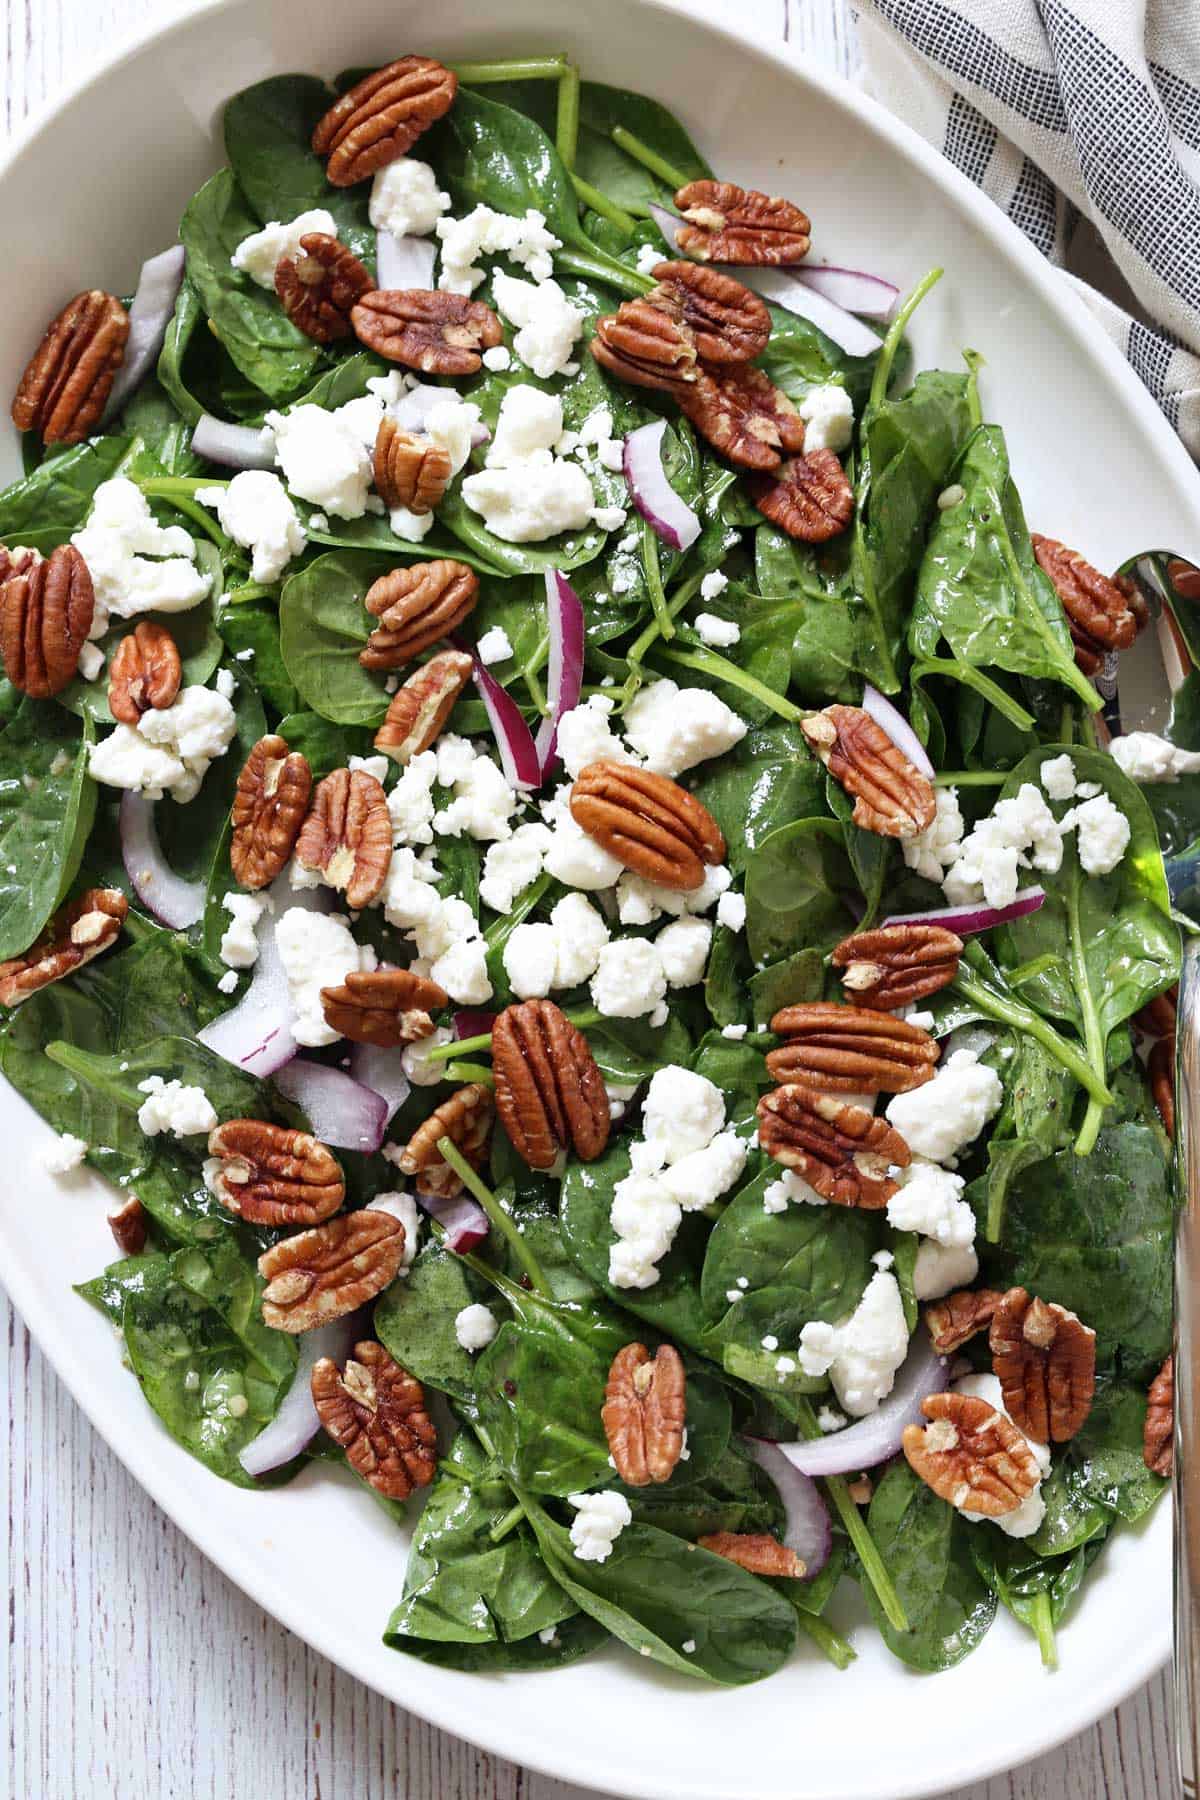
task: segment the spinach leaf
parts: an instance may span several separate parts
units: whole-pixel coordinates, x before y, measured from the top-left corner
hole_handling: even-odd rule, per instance
[[[802,1003],[822,999],[825,989],[825,969],[823,954],[814,947],[797,951],[774,963],[769,964],[752,974],[748,983],[756,1027],[765,1028],[776,1011],[787,1005]]]
[[[1033,1630],[1038,1639],[1044,1665],[1050,1668],[1058,1666],[1053,1629],[1062,1621],[1088,1569],[1102,1547],[1103,1539],[1093,1539],[1065,1557],[1047,1558],[1029,1548],[1029,1540],[1014,1540],[995,1527],[985,1526],[974,1531],[968,1542],[979,1574],[1015,1618]]]
[[[104,437],[76,445],[49,459],[0,493],[0,542],[25,545],[47,554],[84,525],[98,485],[122,473],[138,446],[123,438]]]
[[[88,726],[81,737],[77,723],[57,708],[27,699],[0,731],[0,960],[18,956],[31,946],[69,889],[78,870],[95,812],[97,789],[87,773],[87,751],[93,736]]]
[[[217,628],[234,661],[246,665],[263,699],[279,714],[286,715],[298,711],[299,697],[284,664],[281,650],[278,608],[265,599],[225,605],[218,615]]]
[[[995,1065],[1004,1083],[1005,1099],[988,1144],[987,1209],[987,1235],[990,1241],[1000,1240],[1007,1194],[1010,1183],[1024,1169],[1067,1144],[1071,1135],[1071,1111],[1079,1087],[1071,1075],[1037,1040],[1017,1030],[1005,1046],[1011,1055]]]
[[[824,771],[811,755],[797,726],[776,724],[753,729],[728,753],[701,766],[693,791],[717,821],[726,839],[729,865],[736,875],[746,870],[755,852],[777,828],[820,812],[824,804]]]
[[[624,1489],[637,1522],[650,1524],[694,1543],[700,1536],[720,1531],[747,1533],[769,1532],[777,1535],[785,1523],[776,1488],[733,1441],[704,1482]]]
[[[1067,1448],[1077,1492],[1099,1503],[1127,1522],[1137,1522],[1155,1505],[1170,1484],[1147,1468],[1143,1458],[1143,1434],[1147,1405],[1145,1391],[1128,1383],[1100,1380],[1088,1419]]]
[[[1024,1541],[1032,1553],[1049,1557],[1061,1557],[1073,1554],[1082,1546],[1105,1538],[1112,1525],[1112,1512],[1081,1491],[1068,1459],[1059,1457],[1042,1485],[1042,1496],[1047,1511],[1037,1531]]]
[[[372,752],[372,733],[367,729],[335,725],[314,712],[301,710],[288,713],[279,723],[278,730],[292,749],[301,752],[308,760],[315,780],[320,780],[336,768],[344,766],[349,755],[369,756]]]
[[[640,163],[628,156],[612,139],[613,128],[624,127],[689,181],[709,176],[712,171],[679,121],[658,101],[632,91],[587,81],[581,84],[579,139],[575,164],[578,174],[624,210],[641,211],[652,201],[659,202],[672,191]]]
[[[975,1649],[993,1623],[997,1600],[977,1571],[970,1547],[970,1534],[977,1529],[922,1482],[901,1458],[890,1466],[874,1492],[868,1514],[868,1528],[910,1622],[908,1631],[898,1631],[885,1616],[869,1583],[862,1586],[885,1644],[906,1665],[926,1673],[951,1668]]]
[[[593,247],[579,220],[577,200],[567,172],[550,138],[534,120],[477,92],[461,88],[451,111],[425,137],[432,160],[457,201],[469,207],[481,203],[519,218],[531,207],[543,214],[550,229],[566,243],[593,252]]]
[[[370,585],[393,566],[392,560],[373,554],[339,551],[317,557],[283,582],[280,604],[280,647],[287,674],[304,703],[333,723],[376,727],[382,722],[389,701],[380,679],[362,667],[357,656],[370,634],[371,622],[362,601]]]
[[[185,274],[159,357],[156,370],[157,380],[177,408],[182,418],[194,425],[206,408],[187,385],[183,371],[184,358],[195,336],[197,327],[204,316],[204,309],[197,288]]]
[[[98,1309],[117,1328],[121,1327],[125,1300],[129,1294],[148,1290],[155,1291],[164,1278],[169,1276],[169,1256],[159,1251],[127,1257],[109,1266],[98,1276],[76,1286],[75,1291]]]
[[[459,1310],[489,1296],[487,1285],[459,1258],[431,1239],[421,1249],[405,1279],[393,1282],[376,1303],[374,1321],[376,1334],[392,1356],[422,1382],[434,1386],[458,1400],[474,1403],[475,1361],[458,1343],[453,1323]]]
[[[839,823],[811,816],[780,827],[762,841],[747,871],[745,895],[747,903],[746,935],[751,954],[757,965],[773,962],[800,949],[813,948],[825,952],[855,927],[850,901],[857,891]]]
[[[855,609],[848,603],[837,574],[831,580],[825,573],[827,563],[840,557],[841,552],[821,552],[799,543],[767,524],[755,530],[755,575],[762,598],[775,604],[789,633],[792,684],[802,698],[822,705],[833,699],[856,703],[861,694],[859,626]]]
[[[324,161],[311,148],[312,131],[334,98],[324,82],[309,75],[287,74],[265,79],[239,92],[227,103],[224,116],[225,149],[236,180],[262,225],[274,220],[290,221],[309,209],[324,208],[334,216],[340,241],[374,268],[375,233],[369,222],[365,184],[339,189],[327,182]]]
[[[672,1013],[663,1027],[652,1027],[643,1019],[603,1018],[588,1027],[586,1033],[593,1056],[607,1081],[627,1085],[647,1079],[660,1068],[673,1063],[688,1064],[691,1058],[692,1046],[686,1027],[677,1014]]]
[[[49,1043],[45,1048],[49,1059],[102,1094],[115,1105],[136,1114],[146,1097],[138,1085],[152,1075],[202,1088],[220,1119],[269,1116],[273,1108],[266,1086],[211,1051],[200,1041],[180,1036],[146,1038],[108,1054],[98,1054],[62,1040]]]

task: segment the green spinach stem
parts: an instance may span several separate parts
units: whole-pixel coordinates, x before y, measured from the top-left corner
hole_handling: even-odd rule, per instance
[[[442,1061],[451,1061],[459,1057],[464,1053],[490,1052],[491,1044],[491,1033],[486,1033],[471,1037],[453,1040],[447,1043],[433,1047],[425,1053],[423,1060],[427,1062]]]
[[[569,174],[577,195],[588,208],[610,222],[628,236],[632,236],[637,227],[635,219],[572,169]]]
[[[643,296],[655,285],[650,277],[640,275],[634,268],[606,255],[598,250],[587,252],[565,244],[554,256],[556,269],[575,275],[585,280],[595,280],[632,296]]]
[[[445,1073],[446,1079],[466,1083],[476,1083],[490,1087],[494,1086],[494,1074],[489,1066],[468,1061],[452,1061],[447,1064]]]
[[[841,1476],[827,1476],[820,1482],[833,1505],[886,1616],[896,1630],[907,1631],[909,1623],[902,1604],[867,1525]],[[797,1425],[803,1436],[810,1440],[818,1439],[822,1434],[808,1399],[801,1397],[797,1403]]]
[[[625,690],[626,703],[641,684],[642,678],[640,665],[646,653],[662,634],[657,615],[647,625],[628,651],[627,660],[632,666]],[[685,579],[666,601],[667,610],[673,621],[694,597],[703,579],[703,572],[699,571]]]
[[[1043,1666],[1049,1670],[1055,1670],[1058,1665],[1056,1640],[1052,1610],[1051,1598],[1048,1592],[1043,1591],[1035,1595],[1032,1602],[1030,1623],[1038,1642]]]
[[[670,639],[675,635],[675,624],[667,604],[661,574],[657,534],[648,520],[643,520],[641,525],[642,557],[647,588],[659,631],[663,638]]]
[[[1080,1156],[1087,1156],[1093,1149],[1099,1132],[1105,1105],[1111,1103],[1111,1097],[1105,1088],[1105,1035],[1102,1029],[1088,972],[1078,904],[1068,906],[1070,925],[1072,983],[1080,1009],[1084,1031],[1084,1041],[1090,1066],[1095,1072],[1097,1081],[1104,1092],[1102,1097],[1096,1093],[1094,1086],[1088,1084],[1089,1100],[1087,1110],[1075,1144],[1075,1153]]]
[[[214,486],[226,487],[228,483],[223,481],[211,482],[201,479],[181,477],[153,477],[137,483],[143,494],[150,498],[166,499],[173,508],[191,519],[227,555],[234,549],[231,541],[204,507],[191,498],[199,489]]]
[[[448,1135],[437,1141],[437,1153],[459,1176],[468,1190],[479,1203],[493,1225],[505,1239],[535,1289],[549,1300],[553,1295],[537,1260],[518,1229],[513,1217],[481,1179]]]
[[[945,676],[973,689],[994,708],[1023,732],[1034,732],[1035,722],[1034,716],[993,680],[982,672],[959,660],[946,658],[929,658],[913,664],[910,678],[917,682],[927,675]]]
[[[567,61],[565,53],[551,57],[456,63],[448,65],[464,85],[477,86],[528,80],[561,80]]]
[[[228,591],[223,596],[223,602],[227,605],[243,604],[265,597],[275,597],[278,591],[277,586],[250,581]]]
[[[975,787],[1003,785],[1008,776],[1008,771],[968,770],[938,771],[933,778],[934,787]]]
[[[689,177],[652,149],[625,127],[619,125],[612,128],[611,137],[618,147],[670,187],[673,192],[688,185]]]
[[[1093,1065],[1083,1053],[1062,1036],[1034,1010],[1013,996],[1002,994],[984,983],[961,966],[953,985],[955,989],[986,1015],[1027,1033],[1034,1038],[1064,1067],[1076,1078],[1094,1100],[1102,1105],[1111,1104],[1112,1097]]]
[[[581,79],[578,66],[569,60],[565,60],[559,80],[557,103],[555,140],[558,153],[568,173],[573,172],[578,142]]]
[[[498,1543],[520,1524],[524,1518],[524,1510],[520,1504],[515,1504],[491,1529],[489,1533],[490,1540],[494,1543]]]
[[[885,399],[895,357],[910,319],[919,304],[942,277],[943,269],[935,266],[924,276],[905,299],[892,321],[883,340],[872,382],[868,403],[869,408],[878,407]]]
[[[785,721],[797,723],[811,714],[775,692],[721,655],[711,650],[682,650],[663,647],[660,654],[671,661],[683,666],[698,670],[752,695]]]
[[[840,1670],[846,1670],[855,1659],[857,1654],[847,1640],[835,1631],[825,1619],[797,1608],[797,1619],[800,1628],[834,1666]]]

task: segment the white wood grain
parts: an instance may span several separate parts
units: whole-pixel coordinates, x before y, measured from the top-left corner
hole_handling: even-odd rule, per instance
[[[242,1595],[159,1512],[83,1418],[0,1293],[0,1415],[9,1420],[9,1456],[0,1460],[0,1515],[5,1519],[10,1628],[0,1635],[0,1794],[18,1800],[259,1800],[597,1800],[597,1796],[489,1757],[389,1705],[301,1644]],[[1167,1680],[1160,1676],[1109,1718],[1059,1751],[1004,1776],[960,1791],[952,1800],[1162,1800],[1173,1791]],[[166,19],[180,10],[177,0],[6,0],[0,11],[0,115],[9,134],[86,61],[144,21]],[[784,36],[817,65],[855,75],[859,62],[846,0],[748,0],[746,28],[762,38]]]

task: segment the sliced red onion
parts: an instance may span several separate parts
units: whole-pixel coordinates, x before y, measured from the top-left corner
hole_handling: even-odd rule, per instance
[[[193,430],[191,446],[195,453],[211,461],[240,470],[256,469],[271,470],[275,465],[275,433],[269,428],[235,424],[220,420],[205,412],[197,422]]]
[[[541,771],[533,738],[518,706],[511,696],[495,679],[477,656],[474,663],[474,678],[488,714],[500,755],[501,765],[509,783],[513,788],[531,790],[537,788],[541,780]]]
[[[550,714],[543,720],[535,739],[541,778],[545,778],[555,765],[558,724],[564,714],[579,703],[584,673],[585,630],[582,604],[568,580],[558,571],[548,570],[545,575],[549,645],[547,692]]]
[[[871,1468],[899,1453],[905,1426],[922,1420],[921,1401],[929,1395],[945,1390],[948,1378],[948,1359],[936,1353],[924,1325],[919,1325],[891,1392],[875,1412],[841,1430],[818,1439],[781,1443],[774,1446],[796,1470],[811,1477],[838,1475]]]
[[[350,1353],[362,1323],[361,1313],[355,1313],[301,1334],[297,1338],[298,1360],[293,1380],[274,1417],[239,1454],[239,1462],[247,1474],[258,1477],[291,1461],[305,1449],[321,1426],[311,1394],[311,1375],[313,1367],[322,1357],[330,1357],[340,1365]]]
[[[205,905],[205,882],[185,880],[168,866],[161,848],[155,822],[155,803],[136,790],[128,790],[122,794],[119,810],[119,834],[124,867],[135,892],[142,903],[162,924],[177,930],[186,929],[203,917]]]
[[[676,234],[685,223],[678,214],[652,201],[647,207],[667,243],[669,254],[674,257],[688,257],[689,253],[679,247]]]
[[[331,893],[327,888],[292,889],[286,868],[267,891],[274,909],[265,911],[257,929],[259,951],[250,984],[238,1004],[197,1032],[197,1037],[219,1056],[259,1078],[274,1074],[295,1055],[297,1046],[291,1030],[292,1009],[287,980],[276,942],[275,921],[282,912],[298,907],[307,910],[324,911]]]
[[[906,718],[878,690],[868,683],[864,686],[863,707],[919,772],[930,779],[934,778],[935,770],[925,749]]]
[[[697,514],[671,486],[662,459],[663,440],[667,427],[666,420],[657,420],[631,431],[624,440],[623,469],[634,506],[669,547],[679,551],[687,550],[700,534],[701,524]]]
[[[274,1075],[277,1089],[305,1111],[314,1135],[332,1147],[349,1149],[368,1154],[378,1150],[384,1138],[388,1114],[385,1097],[337,1068],[296,1055]]]
[[[417,1192],[416,1196],[417,1204],[443,1227],[447,1247],[456,1254],[464,1254],[476,1248],[488,1238],[489,1221],[482,1207],[470,1196],[460,1195],[452,1199]]]
[[[804,263],[791,271],[802,283],[847,313],[884,322],[890,321],[899,294],[897,285],[869,273],[833,265]]]
[[[174,309],[185,271],[186,254],[182,245],[175,245],[146,261],[142,266],[136,291],[129,309],[129,330],[123,362],[116,375],[102,419],[103,426],[115,417],[158,359]]]
[[[387,230],[379,230],[376,237],[377,286],[382,290],[432,290],[435,255],[435,245],[432,239],[408,235],[397,237]]]
[[[453,1027],[455,1035],[459,1040],[487,1034],[492,1031],[497,1014],[489,1011],[476,1009],[458,1010],[453,1017]]]
[[[418,383],[405,392],[391,408],[391,415],[399,426],[418,435],[427,435],[433,410],[439,405],[455,397],[453,390],[422,383]],[[492,435],[489,427],[481,419],[471,428],[471,445],[476,447],[489,441]]]
[[[380,1096],[386,1106],[385,1129],[412,1089],[402,1067],[402,1051],[398,1048],[385,1048],[364,1044],[355,1044],[351,1052],[350,1073],[355,1081]]]
[[[832,1526],[825,1503],[812,1478],[796,1468],[781,1446],[764,1439],[747,1438],[745,1442],[749,1453],[774,1483],[784,1507],[786,1522],[782,1540],[785,1547],[795,1552],[805,1565],[804,1579],[813,1579],[826,1564],[832,1548]]]
[[[992,907],[982,904],[971,906],[957,906],[889,916],[882,921],[883,926],[914,923],[937,925],[962,936],[975,934],[1024,917],[1040,909],[1046,898],[1044,890],[1039,885],[1020,890],[1012,902],[1000,907]]]

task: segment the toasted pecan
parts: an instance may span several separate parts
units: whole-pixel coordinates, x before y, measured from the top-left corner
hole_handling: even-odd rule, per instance
[[[451,108],[457,89],[457,75],[432,58],[409,54],[373,72],[344,93],[323,116],[312,133],[312,149],[327,158],[326,175],[333,186],[344,187],[369,178],[381,168],[405,155],[423,132]]]
[[[38,432],[44,442],[79,443],[100,423],[116,376],[123,362],[129,333],[129,317],[118,298],[99,289],[77,294],[51,322],[21,378],[10,413],[18,430]]]
[[[5,671],[12,685],[35,699],[46,699],[61,692],[75,676],[82,648],[92,627],[95,601],[92,579],[85,560],[77,549],[67,543],[56,547],[47,558],[31,554],[16,561],[5,555],[6,574],[0,569],[0,645]]]
[[[0,1006],[14,1007],[40,989],[66,977],[113,945],[128,914],[128,900],[119,889],[91,888],[57,912],[24,955],[0,962]]]
[[[468,653],[451,649],[436,654],[413,672],[391,697],[385,719],[374,737],[374,747],[402,765],[433,745],[446,725],[454,706],[472,676],[473,660]]]
[[[1000,1382],[1006,1411],[1021,1431],[1042,1444],[1067,1442],[1079,1432],[1090,1413],[1095,1387],[1096,1333],[1067,1308],[1031,1297],[1023,1287],[1015,1287],[1005,1292],[990,1323],[989,1340],[994,1371]]]
[[[339,1215],[313,1228],[281,1240],[259,1257],[258,1268],[266,1283],[262,1296],[263,1321],[270,1327],[294,1333],[307,1331],[357,1310],[382,1292],[399,1273],[405,1246],[405,1228],[400,1220],[378,1209],[367,1208]]]
[[[476,374],[482,366],[480,353],[503,342],[503,330],[497,315],[485,303],[441,290],[373,290],[363,295],[352,307],[351,324],[360,342],[389,361],[427,373],[457,377]]]
[[[420,652],[455,630],[476,607],[480,585],[474,570],[453,559],[435,559],[391,570],[371,584],[364,601],[367,611],[380,621],[358,658],[361,664],[370,670],[391,670],[411,662]]]
[[[842,982],[850,1005],[888,1011],[910,1006],[947,986],[957,975],[963,944],[955,933],[937,925],[909,923],[885,926],[847,937],[834,948],[830,960],[842,973]]]
[[[376,1340],[359,1342],[340,1372],[333,1358],[323,1357],[314,1364],[310,1381],[313,1402],[324,1430],[345,1452],[352,1467],[379,1495],[392,1500],[405,1500],[414,1488],[428,1486],[437,1468],[437,1433],[427,1410],[423,1387]]]
[[[210,1133],[208,1144],[210,1160],[205,1172],[210,1191],[231,1212],[251,1223],[275,1227],[320,1224],[339,1210],[346,1194],[342,1168],[328,1148],[310,1134],[258,1119],[234,1119],[218,1125]]]
[[[806,1565],[796,1552],[781,1544],[778,1539],[766,1533],[748,1534],[721,1531],[701,1536],[697,1541],[699,1547],[734,1563],[753,1574],[773,1578],[802,1578],[806,1573]]]
[[[705,178],[687,184],[675,193],[675,203],[687,224],[675,231],[679,249],[700,260],[746,266],[788,266],[802,261],[810,249],[810,219],[791,201],[756,190]]]
[[[631,765],[599,760],[584,767],[574,782],[569,799],[569,809],[578,826],[625,866],[655,884],[680,891],[692,890],[703,883],[705,866],[720,863],[725,855],[725,841],[711,813],[692,795],[670,778]]]
[[[1018,1509],[1037,1486],[1040,1476],[1035,1454],[1022,1432],[1011,1420],[980,1398],[949,1392],[926,1397],[921,1403],[927,1426],[910,1424],[903,1430],[902,1452],[917,1475],[940,1497],[958,1508],[990,1518],[1001,1518]]]
[[[433,1032],[432,1013],[448,1006],[448,996],[436,982],[403,969],[379,969],[367,972],[348,972],[341,985],[321,988],[322,1011],[329,1027],[352,1041],[387,1048],[413,1042]]]
[[[765,349],[770,337],[770,315],[765,302],[740,281],[704,264],[683,260],[658,263],[651,272],[656,283],[646,300],[690,330],[698,357],[709,365],[731,365],[748,363]]]
[[[300,256],[283,256],[276,265],[274,279],[276,292],[290,321],[317,343],[328,344],[352,335],[351,308],[373,288],[372,278],[359,258],[333,235],[313,232],[300,236]]]
[[[582,1161],[592,1161],[603,1152],[609,1138],[610,1118],[606,1087],[587,1040],[554,1003],[545,999],[532,999],[505,1008],[496,1019],[491,1033],[496,1110],[517,1153],[531,1168],[551,1169],[562,1151],[573,1151]]]
[[[152,620],[140,620],[132,632],[122,638],[112,656],[109,667],[108,703],[114,719],[134,727],[147,711],[167,709],[175,702],[182,682],[181,658],[170,631],[162,624]]]
[[[667,1482],[683,1454],[686,1419],[686,1372],[678,1351],[668,1343],[660,1346],[652,1358],[644,1344],[634,1342],[622,1348],[613,1359],[608,1376],[601,1416],[612,1459],[620,1478],[632,1487]]]
[[[887,1120],[851,1103],[795,1082],[778,1087],[758,1100],[759,1143],[775,1161],[798,1172],[822,1197],[836,1204],[881,1210],[899,1187],[888,1170],[909,1165],[911,1156],[906,1142]]]
[[[933,820],[937,806],[933,786],[864,709],[837,703],[801,720],[801,730],[810,747],[837,782],[854,799],[853,822],[864,829],[883,836],[906,839],[919,835]]]
[[[232,809],[231,867],[240,885],[254,891],[269,885],[282,870],[291,854],[307,811],[312,785],[312,772],[306,757],[291,750],[282,736],[272,733],[256,741],[238,777]]]
[[[348,906],[359,911],[378,897],[386,879],[392,855],[392,828],[385,792],[377,777],[364,770],[337,769],[318,783],[313,793],[310,809],[296,840],[295,853],[299,866],[320,872],[325,882],[345,893]]]
[[[449,451],[429,437],[402,429],[388,413],[379,422],[373,453],[373,477],[378,495],[389,509],[402,508],[417,516],[427,515],[441,502],[451,477],[452,467]]]
[[[461,1192],[464,1184],[456,1170],[444,1160],[438,1146],[442,1138],[449,1138],[463,1158],[475,1169],[481,1167],[486,1157],[495,1108],[491,1090],[480,1083],[470,1083],[457,1090],[438,1106],[417,1128],[400,1154],[399,1166],[403,1173],[415,1177],[418,1193],[451,1199]]]
[[[839,459],[831,449],[823,447],[789,459],[776,472],[752,477],[748,483],[753,500],[760,512],[786,534],[802,542],[822,543],[838,535],[849,525],[854,513],[854,492]]]
[[[1169,1355],[1151,1384],[1148,1395],[1143,1437],[1143,1459],[1147,1467],[1156,1474],[1169,1478],[1173,1471],[1174,1406],[1173,1357]]]

